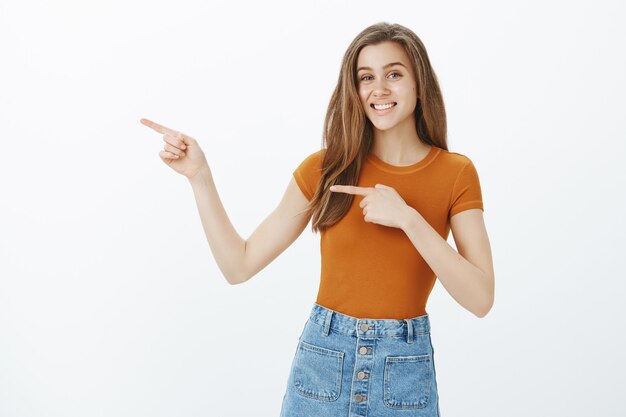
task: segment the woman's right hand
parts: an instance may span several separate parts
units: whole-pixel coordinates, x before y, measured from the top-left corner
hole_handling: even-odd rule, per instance
[[[163,162],[179,173],[190,179],[194,177],[200,170],[209,167],[203,152],[195,139],[182,133],[163,126],[144,118],[139,121],[145,125],[162,134],[165,144],[163,150],[158,153]]]

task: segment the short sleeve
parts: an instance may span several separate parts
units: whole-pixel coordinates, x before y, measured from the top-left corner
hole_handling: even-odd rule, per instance
[[[321,177],[321,171],[323,150],[315,152],[305,158],[293,172],[293,175],[297,184],[307,199],[307,200],[311,201],[314,195]]]
[[[479,208],[484,211],[480,182],[477,170],[470,159],[468,162],[459,173],[453,187],[450,211],[449,212],[449,218],[462,211],[475,208]]]

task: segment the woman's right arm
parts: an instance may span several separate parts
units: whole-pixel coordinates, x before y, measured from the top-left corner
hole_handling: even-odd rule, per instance
[[[233,285],[243,283],[252,277],[270,263],[297,239],[309,222],[311,215],[304,212],[308,201],[292,177],[282,198],[278,205],[255,230],[247,240],[242,239],[233,226],[222,204],[216,189],[210,169],[207,164],[193,176],[189,178],[195,197],[203,228],[211,250],[220,270],[228,282]]]
[[[203,228],[213,255],[223,275],[230,284],[238,284],[246,281],[266,266],[287,248],[301,234],[312,216],[305,211],[308,201],[292,177],[283,197],[276,209],[262,222],[247,240],[241,238],[231,223],[218,195],[208,163],[196,140],[191,137],[142,117],[141,123],[162,134],[165,145],[159,156],[172,169],[188,178],[193,189]]]

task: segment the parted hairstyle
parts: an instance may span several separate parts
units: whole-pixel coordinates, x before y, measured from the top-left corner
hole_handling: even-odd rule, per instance
[[[312,232],[322,231],[338,222],[348,210],[355,196],[351,194],[331,192],[329,188],[332,184],[356,185],[358,180],[361,168],[373,142],[373,125],[366,115],[359,98],[356,66],[359,53],[364,47],[387,41],[397,42],[403,48],[409,58],[416,83],[417,101],[414,113],[417,134],[422,142],[447,150],[447,128],[445,108],[438,81],[432,68],[424,45],[415,33],[402,25],[379,22],[366,28],[356,36],[347,49],[343,57],[338,81],[327,109],[323,130],[322,147],[325,151],[321,167],[321,177],[313,196],[307,208],[312,214]]]

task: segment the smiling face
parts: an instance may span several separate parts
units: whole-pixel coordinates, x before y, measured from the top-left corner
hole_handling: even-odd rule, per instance
[[[357,61],[357,71],[358,93],[365,113],[376,129],[387,130],[404,123],[414,123],[414,113],[417,101],[416,83],[411,64],[409,58],[403,48],[396,42],[386,41],[375,45],[368,45],[360,51]],[[379,110],[373,107],[373,103],[396,103],[390,108],[383,107]]]

